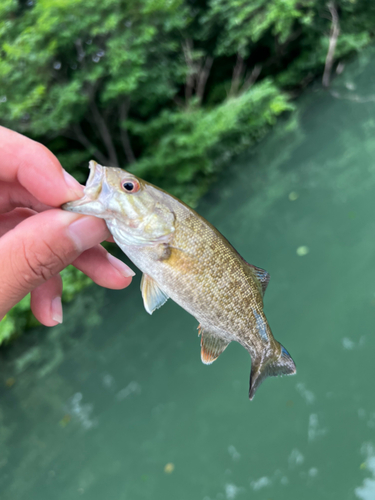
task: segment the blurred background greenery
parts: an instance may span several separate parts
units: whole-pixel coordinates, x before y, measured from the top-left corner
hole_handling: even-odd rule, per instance
[[[83,183],[87,176],[87,162],[92,158],[105,165],[120,166],[160,186],[194,206],[233,157],[262,139],[280,115],[293,110],[293,100],[313,79],[322,78],[323,86],[328,87],[332,74],[342,71],[344,62],[372,41],[375,29],[375,3],[370,0],[342,0],[328,3],[323,0],[2,0],[0,7],[0,123],[42,142],[56,154],[63,166]],[[0,324],[0,343],[5,342],[36,323],[30,312],[26,297]],[[70,300],[91,281],[74,269],[69,267],[64,273],[64,300]]]

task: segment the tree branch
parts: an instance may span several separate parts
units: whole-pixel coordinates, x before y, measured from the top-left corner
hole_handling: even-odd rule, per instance
[[[262,67],[261,65],[255,65],[252,71],[248,77],[246,75],[244,84],[243,85],[241,91],[244,92],[250,88],[255,82],[261,73]]]
[[[130,103],[128,98],[127,100],[120,104],[120,134],[122,146],[125,154],[126,158],[128,164],[134,163],[136,159],[133,151],[131,145],[130,140],[127,129],[125,124],[128,114],[129,107]]]
[[[234,66],[232,78],[231,85],[229,92],[229,96],[233,96],[237,93],[244,70],[244,62],[242,57],[239,52],[238,52],[235,66]]]
[[[90,108],[95,122],[98,128],[99,132],[106,147],[108,153],[111,166],[119,166],[118,160],[116,152],[111,136],[110,132],[105,121],[100,113],[99,109],[96,105],[94,98],[90,104]]]
[[[200,104],[202,101],[206,84],[212,65],[213,61],[213,57],[207,56],[204,64],[202,68],[201,68],[197,77],[196,95],[197,95]]]
[[[195,71],[194,64],[192,58],[191,53],[193,46],[192,39],[187,39],[182,42],[182,47],[186,63],[188,70],[186,78],[185,89],[185,96],[186,104],[188,103],[192,95],[193,91],[195,76]]]
[[[81,62],[83,61],[85,57],[85,52],[82,43],[81,39],[77,39],[74,43],[77,51],[77,59],[80,63]]]
[[[74,124],[73,129],[75,135],[74,136],[70,136],[66,135],[71,139],[76,140],[82,144],[86,149],[91,150],[95,153],[92,154],[94,154],[101,164],[106,165],[109,161],[107,157],[101,153],[95,145],[93,145],[85,135],[79,125],[75,125]]]
[[[203,56],[194,60],[192,52],[193,50],[193,41],[190,39],[185,39],[182,43],[182,47],[187,67],[187,73],[185,87],[185,102],[187,106],[194,92],[200,104],[202,101],[208,76],[209,76],[213,61],[213,57],[207,56],[204,60]]]
[[[330,78],[334,57],[337,41],[340,31],[339,23],[339,19],[336,7],[334,2],[330,1],[327,5],[331,15],[332,21],[330,35],[329,46],[327,54],[325,63],[325,67],[323,76],[322,81],[323,86],[327,88],[330,83]]]

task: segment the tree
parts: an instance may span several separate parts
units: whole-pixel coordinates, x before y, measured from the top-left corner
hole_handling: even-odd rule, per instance
[[[47,0],[29,1],[3,0],[0,6],[0,118],[2,123],[32,136],[46,144],[58,155],[64,166],[84,181],[86,175],[81,169],[92,156],[102,164],[127,167],[173,191],[192,203],[203,193],[223,163],[220,159],[229,157],[260,139],[279,114],[291,108],[286,90],[302,87],[325,68],[331,72],[334,61],[358,50],[368,42],[373,34],[375,7],[371,2],[343,0],[339,3],[311,0],[169,0]],[[340,29],[332,46],[332,14],[334,10]]]

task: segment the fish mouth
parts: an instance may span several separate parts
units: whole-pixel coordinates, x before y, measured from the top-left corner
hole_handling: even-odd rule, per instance
[[[101,184],[105,167],[102,166],[93,160],[92,159],[89,163],[89,169],[90,171],[89,176],[87,180],[86,185],[84,192],[92,187],[96,186]]]
[[[102,192],[107,191],[108,187],[105,178],[105,168],[93,160],[92,159],[89,163],[90,172],[84,191],[84,195],[81,199],[66,203],[61,206],[62,209],[68,211],[85,215],[92,215],[101,218],[106,218],[108,214],[105,206],[102,202],[106,199],[105,195],[103,200]]]

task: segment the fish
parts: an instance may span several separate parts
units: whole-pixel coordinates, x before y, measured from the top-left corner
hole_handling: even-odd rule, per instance
[[[145,309],[150,315],[170,298],[198,320],[202,363],[209,365],[214,362],[232,341],[238,342],[249,352],[251,359],[249,399],[252,400],[258,387],[268,377],[296,373],[296,366],[288,351],[274,338],[263,310],[263,297],[271,276],[264,270],[246,262],[221,233],[211,224],[182,201],[161,189],[120,168],[102,166],[92,160],[89,164],[90,174],[81,199],[64,204],[61,208],[72,212],[99,217],[104,220],[115,242],[135,265],[142,271],[141,290]]]

